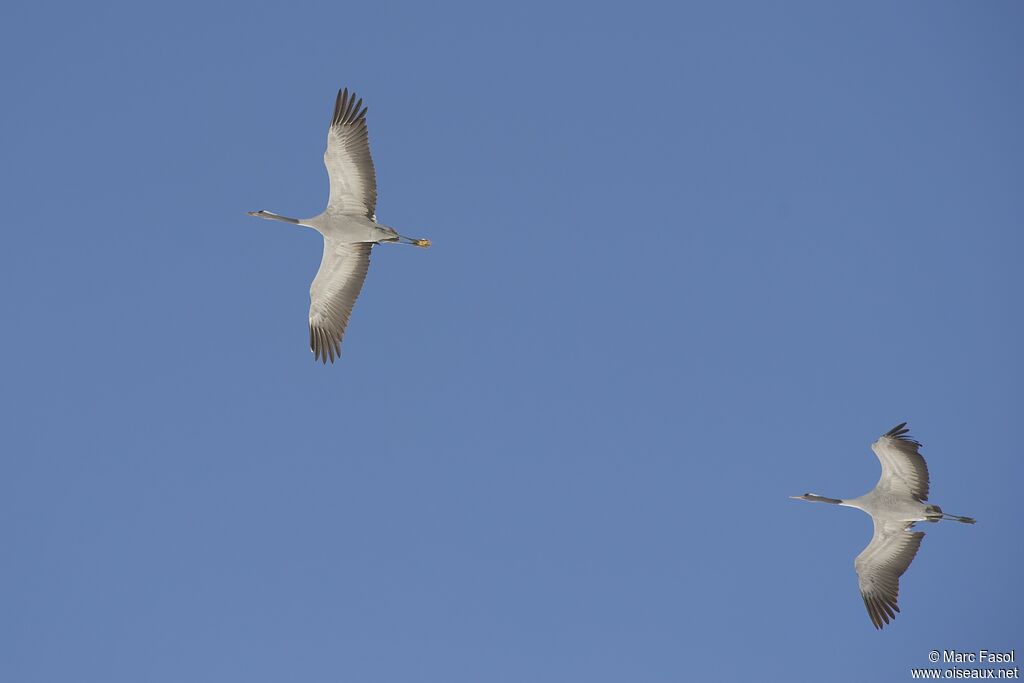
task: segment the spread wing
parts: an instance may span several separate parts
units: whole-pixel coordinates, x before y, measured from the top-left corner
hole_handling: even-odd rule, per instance
[[[919,452],[921,444],[907,435],[906,423],[901,423],[874,442],[871,447],[881,463],[882,473],[878,483],[878,490],[909,495],[922,502],[927,500],[929,492],[929,473],[924,459]]]
[[[309,315],[310,347],[316,359],[326,364],[328,357],[332,363],[340,354],[340,345],[355,301],[359,294],[368,271],[372,243],[351,243],[334,241],[325,239],[322,262],[310,290],[311,301]]]
[[[324,160],[330,180],[330,191],[327,212],[364,216],[374,219],[377,192],[374,167],[369,148],[367,127],[365,118],[367,110],[356,97],[355,93],[349,94],[347,89],[338,92],[333,118],[329,130]]]
[[[908,532],[912,523],[900,522],[890,522],[882,524],[875,523],[873,536],[868,546],[856,557],[854,565],[859,578],[860,591],[870,618],[876,629],[881,629],[900,611],[897,602],[899,587],[899,579],[910,565],[918,551],[924,532]]]

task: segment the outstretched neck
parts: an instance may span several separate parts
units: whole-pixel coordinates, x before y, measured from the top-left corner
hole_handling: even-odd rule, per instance
[[[267,219],[274,220],[296,224],[300,224],[300,220],[272,213],[272,212],[261,210],[259,211],[254,211],[248,212],[248,215]]]
[[[802,499],[814,502],[819,502],[840,505],[844,503],[843,499],[838,499],[825,497],[812,494],[805,494]]]

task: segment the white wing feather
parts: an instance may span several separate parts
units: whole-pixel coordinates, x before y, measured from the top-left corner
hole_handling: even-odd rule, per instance
[[[310,289],[310,309],[309,313],[310,347],[316,358],[326,364],[328,358],[333,363],[340,354],[340,346],[351,312],[365,280],[369,265],[372,243],[349,243],[325,239],[322,262]]]
[[[875,628],[880,629],[900,611],[897,603],[899,588],[899,579],[912,562],[919,548],[924,533],[907,531],[912,523],[902,522],[888,522],[874,525],[874,533],[871,542],[855,559],[854,566],[859,578],[860,591],[870,618]]]
[[[902,423],[888,432],[870,446],[882,465],[882,473],[877,486],[879,491],[908,495],[922,502],[927,500],[929,492],[929,473],[924,459],[919,452],[921,444],[907,435],[906,423]]]
[[[331,125],[329,129],[324,161],[330,180],[330,194],[326,212],[363,216],[374,219],[377,192],[374,167],[369,147],[367,126],[365,118],[367,110],[353,92],[351,97],[346,89],[339,92]]]

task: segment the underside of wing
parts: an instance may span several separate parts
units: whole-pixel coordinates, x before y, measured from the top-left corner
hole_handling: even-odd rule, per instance
[[[355,302],[360,292],[368,271],[372,243],[334,243],[325,239],[322,262],[310,290],[310,308],[309,315],[310,347],[316,359],[326,364],[328,359],[333,363],[340,354],[341,342]]]
[[[875,524],[874,534],[870,543],[857,557],[854,563],[859,579],[860,592],[871,620],[876,629],[881,629],[900,611],[897,604],[899,589],[899,579],[911,564],[920,546],[924,533],[909,531],[910,524],[902,523]]]
[[[882,473],[878,483],[879,487],[898,493],[906,493],[923,502],[927,500],[929,493],[929,475],[926,462],[919,452],[921,444],[909,436],[905,423],[901,423],[874,442],[871,447],[881,463]]]
[[[362,100],[345,90],[339,91],[329,131],[324,160],[330,180],[330,195],[326,212],[374,217],[377,193],[374,167],[369,148],[366,115],[367,109],[362,106]]]

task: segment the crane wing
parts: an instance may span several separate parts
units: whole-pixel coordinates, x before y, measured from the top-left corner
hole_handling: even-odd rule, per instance
[[[333,118],[329,129],[324,161],[330,180],[330,191],[327,212],[363,216],[374,219],[377,192],[374,167],[369,148],[367,127],[365,118],[367,110],[356,97],[355,93],[349,94],[347,89],[338,92]]]
[[[855,559],[854,566],[859,578],[860,591],[870,618],[876,629],[881,629],[900,611],[897,602],[899,587],[899,579],[911,564],[919,548],[924,532],[908,532],[912,523],[894,522],[880,524],[875,522],[874,533],[870,543]]]
[[[328,357],[332,363],[340,354],[340,346],[354,303],[360,292],[368,271],[372,243],[351,243],[334,241],[325,239],[322,262],[310,289],[310,309],[309,313],[310,347],[316,359],[326,364]]]
[[[870,446],[882,465],[882,473],[877,486],[879,490],[895,493],[903,493],[909,495],[922,502],[927,500],[929,492],[929,475],[926,462],[919,452],[921,444],[907,435],[908,430],[905,422],[896,426]]]

